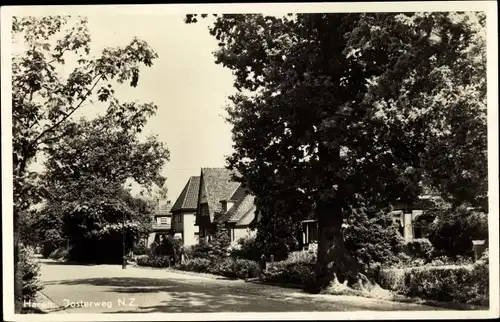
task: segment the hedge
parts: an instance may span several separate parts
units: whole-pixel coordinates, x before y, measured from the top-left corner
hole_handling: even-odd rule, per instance
[[[292,284],[304,286],[309,285],[313,282],[314,274],[314,264],[317,256],[306,251],[296,252],[290,253],[287,259],[283,261],[274,262],[269,264],[265,272],[261,276],[262,281],[284,284]]]
[[[27,301],[31,300],[31,301],[35,300],[37,292],[43,289],[43,287],[40,281],[40,264],[35,260],[34,255],[34,251],[32,247],[26,246],[21,246],[19,253],[19,265],[21,269],[22,275],[22,298],[17,298],[16,301],[21,301],[25,300]]]
[[[470,304],[487,305],[489,297],[488,272],[488,261],[479,261],[472,265],[460,265],[434,266],[430,265],[418,267],[414,267],[399,269],[381,269],[379,277],[379,284],[383,287],[389,289],[405,296],[423,298],[421,299]]]
[[[260,270],[257,262],[243,259],[236,259],[229,257],[211,261],[205,258],[195,258],[187,260],[175,267],[181,270],[212,274],[232,278],[239,278],[241,279],[254,278],[259,276]]]
[[[258,263],[254,261],[243,259],[235,259],[230,257],[224,258],[219,258],[212,260],[205,258],[196,258],[188,259],[176,265],[175,268],[180,270],[219,275],[231,278],[236,278],[245,279],[258,277],[260,273],[260,269]],[[137,265],[141,266],[158,267],[169,267],[168,259],[166,256],[162,257],[138,256],[136,260]]]

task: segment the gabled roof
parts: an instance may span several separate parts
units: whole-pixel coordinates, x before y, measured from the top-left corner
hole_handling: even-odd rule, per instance
[[[172,206],[169,201],[165,204],[163,204],[157,205],[157,206],[153,211],[153,215],[156,216],[170,216],[171,214],[171,210]]]
[[[229,200],[235,193],[241,184],[232,180],[232,176],[233,172],[224,168],[201,168],[201,175],[203,179],[207,196],[209,214],[211,221],[213,221],[214,213],[221,211],[221,207],[220,200]]]
[[[236,223],[239,225],[241,220],[245,219],[244,221],[252,222],[254,220],[256,207],[254,203],[255,197],[246,190],[239,187],[235,193],[231,198],[234,203],[232,207],[225,213],[218,213],[214,219],[215,222],[222,223]],[[240,225],[245,225],[244,223]]]
[[[171,210],[173,212],[185,210],[197,210],[200,181],[200,176],[192,176],[188,181],[185,186],[181,193],[174,204]]]

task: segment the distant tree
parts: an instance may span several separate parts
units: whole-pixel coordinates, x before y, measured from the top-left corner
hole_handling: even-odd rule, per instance
[[[83,119],[75,123],[68,123],[65,130],[73,135],[62,138],[57,142],[52,142],[47,149],[46,171],[42,177],[47,197],[47,211],[56,211],[63,219],[63,230],[73,246],[70,255],[81,254],[86,242],[106,242],[105,236],[121,234],[123,221],[127,226],[128,243],[132,243],[150,229],[152,206],[143,200],[132,196],[125,188],[127,181],[131,179],[143,186],[150,187],[154,184],[162,186],[165,180],[160,174],[163,166],[169,158],[169,151],[153,136],[141,143],[138,136],[149,117],[153,112],[148,105],[143,109],[130,111],[126,109],[109,109],[107,113],[90,121]],[[113,252],[121,251],[121,247]]]
[[[211,247],[210,251],[210,255],[216,258],[224,257],[227,256],[228,250],[229,245],[230,247],[231,241],[228,229],[222,224],[217,224],[213,238],[210,242]]]
[[[121,83],[130,82],[130,86],[137,86],[141,64],[150,67],[158,55],[143,41],[134,38],[129,45],[121,48],[107,48],[97,57],[91,57],[90,46],[91,39],[86,18],[65,16],[49,16],[39,17],[13,17],[12,32],[14,50],[12,61],[12,104],[14,207],[15,271],[17,272],[19,233],[19,226],[27,215],[26,210],[32,205],[40,201],[38,176],[36,172],[30,171],[29,166],[44,150],[48,144],[68,134],[60,128],[78,110],[87,103],[92,102],[96,95],[100,101],[112,100],[114,106],[119,104],[114,98],[114,86],[116,82]],[[77,67],[69,69],[65,61],[73,59],[79,63]],[[137,110],[141,109],[141,104],[128,104],[129,109]],[[16,293],[22,289],[19,280],[16,276]]]
[[[362,269],[346,248],[341,225],[353,210],[368,207],[383,208],[395,203],[413,205],[425,184],[430,184],[458,203],[484,199],[485,125],[485,50],[483,38],[484,13],[434,12],[430,13],[322,14],[300,14],[277,17],[252,14],[244,15],[230,14],[218,16],[209,31],[219,42],[219,49],[215,53],[215,62],[232,70],[235,76],[234,86],[239,92],[231,97],[228,120],[233,126],[234,154],[228,158],[229,167],[240,171],[240,178],[257,197],[265,198],[271,181],[273,190],[290,192],[285,200],[291,205],[309,205],[319,223],[319,237],[316,273],[316,291],[329,284],[333,272],[341,282],[347,279],[351,285],[363,278]],[[442,158],[450,161],[457,157],[457,163],[449,169],[442,169],[433,159],[435,152],[444,153],[445,147],[456,147],[454,151]],[[197,15],[188,15],[185,22],[194,22]],[[471,190],[460,185],[469,181]],[[459,147],[460,143],[467,142],[466,148]],[[482,159],[477,163],[470,162],[475,158]]]
[[[398,229],[398,224],[394,221],[392,216],[388,210],[378,210],[358,209],[351,214],[346,222],[346,227],[344,230],[344,235],[346,246],[353,256],[364,269],[366,272],[370,271],[372,264],[378,264],[389,265],[398,261],[397,255],[403,250],[404,240]]]
[[[430,224],[428,235],[430,241],[438,253],[451,257],[462,256],[473,256],[472,240],[484,240],[488,241],[488,214],[472,210],[462,206],[463,207],[453,208],[451,207],[435,209],[429,212],[433,214],[436,219]]]

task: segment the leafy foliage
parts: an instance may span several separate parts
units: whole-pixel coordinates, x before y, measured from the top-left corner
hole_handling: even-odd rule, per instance
[[[72,133],[66,131],[71,128],[64,125],[70,121],[75,112],[87,103],[93,103],[95,98],[102,102],[110,102],[110,110],[119,110],[118,106],[134,109],[142,109],[136,104],[121,105],[114,96],[114,86],[129,81],[131,86],[137,86],[141,64],[150,67],[158,55],[143,41],[134,38],[130,44],[122,48],[106,48],[98,57],[92,57],[90,49],[90,36],[86,18],[65,16],[24,17],[13,17],[12,28],[12,38],[15,50],[12,59],[12,122],[14,226],[16,298],[21,289],[18,266],[20,251],[18,246],[21,238],[28,236],[22,233],[26,211],[31,206],[41,201],[43,189],[40,189],[40,179],[37,173],[28,168],[51,144]],[[66,64],[66,60],[76,60],[78,65],[71,69]]]
[[[258,276],[260,272],[257,262],[243,259],[236,259],[229,257],[222,258],[215,258],[211,260],[204,258],[194,258],[187,260],[176,266],[177,269],[202,273],[208,273],[233,278],[245,279],[250,278],[254,278]]]
[[[210,242],[211,246],[209,255],[213,258],[221,258],[226,257],[228,253],[228,249],[231,243],[228,230],[226,228],[223,224],[217,224],[213,238]]]
[[[40,198],[37,187],[37,174],[29,171],[27,167],[41,151],[65,136],[72,135],[71,127],[63,126],[70,120],[72,115],[87,102],[92,104],[92,100],[97,93],[100,101],[109,102],[109,110],[115,115],[119,116],[119,112],[124,109],[136,111],[153,108],[153,104],[120,104],[114,95],[114,84],[129,81],[131,86],[136,86],[141,65],[150,66],[157,55],[144,41],[133,39],[131,43],[123,48],[106,48],[98,58],[92,58],[90,50],[90,37],[86,17],[48,16],[46,17],[13,17],[13,41],[18,44],[19,52],[15,52],[12,61],[13,162],[14,168],[14,197],[16,209],[21,210],[36,202]],[[71,70],[67,70],[66,59],[77,59],[78,66]],[[130,119],[124,118],[123,123],[130,122]]]
[[[299,245],[297,238],[298,228],[299,224],[283,216],[282,213],[275,212],[275,215],[270,215],[267,213],[261,217],[261,219],[257,225],[257,234],[256,234],[254,246],[260,254],[256,255],[258,260],[263,253],[268,260],[272,254],[277,261],[286,259],[289,253],[298,249]],[[263,214],[268,210],[266,209],[257,210]]]
[[[432,258],[434,254],[434,249],[430,241],[429,240],[424,238],[425,239],[416,239],[412,241],[407,244],[409,254],[417,258],[421,258],[425,260],[426,261],[430,261]]]
[[[238,240],[235,244],[230,246],[232,246],[229,251],[231,256],[234,258],[238,258],[256,261],[259,261],[262,255],[261,244],[257,243],[256,235],[252,234]]]
[[[16,298],[17,301],[34,301],[36,297],[37,292],[43,289],[43,287],[39,279],[40,273],[40,264],[35,260],[33,247],[25,246],[20,248],[20,264],[22,275],[22,298]]]
[[[286,204],[286,209],[314,209],[319,225],[318,261],[323,268],[335,257],[336,275],[343,275],[343,271],[355,270],[344,246],[341,229],[343,219],[354,209],[369,207],[383,208],[394,203],[413,204],[425,184],[433,186],[448,200],[456,204],[467,203],[484,206],[486,193],[486,134],[484,13],[466,13],[434,12],[424,13],[299,14],[277,17],[254,14],[243,15],[229,14],[217,16],[210,32],[219,42],[219,50],[215,52],[215,62],[232,70],[235,77],[234,86],[239,92],[231,97],[228,120],[233,126],[234,154],[228,158],[229,167],[239,171],[241,180],[261,202],[269,196]],[[282,207],[266,204],[263,216],[290,218],[289,214],[276,210]],[[185,22],[197,22],[197,15],[188,15]],[[293,221],[297,222],[306,212],[297,211]]]
[[[460,207],[456,209],[449,208],[435,210],[437,219],[433,223],[430,228],[429,239],[438,252],[444,255],[455,257],[459,255],[472,256],[472,240],[488,240],[488,215],[483,213],[468,209],[464,207]]]
[[[389,265],[398,261],[397,254],[403,250],[403,240],[397,226],[389,212],[384,211],[373,213],[368,213],[365,211],[359,210],[354,212],[349,218],[347,222],[347,226],[344,230],[346,247],[350,251],[360,264],[364,266],[366,272],[369,270],[371,264],[376,263],[382,263]]]

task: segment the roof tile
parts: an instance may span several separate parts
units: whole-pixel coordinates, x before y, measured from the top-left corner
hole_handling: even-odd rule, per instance
[[[233,173],[232,171],[224,168],[202,168],[201,172],[204,182],[207,195],[208,204],[211,221],[214,221],[214,214],[221,211],[220,200],[229,200],[235,193],[241,184],[239,182],[235,182],[232,177]]]
[[[192,176],[188,181],[185,186],[181,193],[174,204],[171,210],[172,212],[176,211],[189,210],[193,210],[197,209],[198,202],[198,198],[200,183],[200,176]]]

